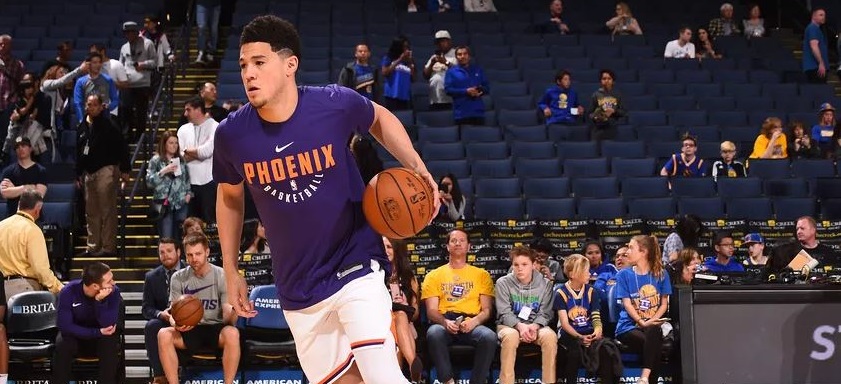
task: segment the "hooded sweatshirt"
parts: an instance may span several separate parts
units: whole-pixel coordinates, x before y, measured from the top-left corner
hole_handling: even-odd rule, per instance
[[[597,110],[602,111],[607,108],[614,108],[614,113],[604,122],[596,122],[596,125],[600,126],[604,125],[615,126],[619,118],[624,117],[626,113],[624,106],[623,99],[620,93],[614,88],[610,90],[601,87],[593,93],[590,107],[591,119],[593,118]]]
[[[530,284],[524,285],[519,282],[514,273],[510,273],[498,279],[495,288],[495,294],[496,308],[498,313],[497,324],[513,327],[520,322],[530,324],[534,323],[543,326],[548,326],[553,316],[552,311],[553,292],[551,282],[545,279],[538,270],[532,272],[532,279]],[[532,309],[522,310],[525,306]]]

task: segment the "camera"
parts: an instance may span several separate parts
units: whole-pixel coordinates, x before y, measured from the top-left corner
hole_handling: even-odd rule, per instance
[[[439,186],[439,191],[443,193],[449,193],[450,191],[450,185],[445,185],[447,184]]]

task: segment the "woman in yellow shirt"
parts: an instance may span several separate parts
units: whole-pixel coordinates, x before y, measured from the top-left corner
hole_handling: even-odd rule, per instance
[[[786,136],[783,132],[782,121],[776,117],[769,117],[763,122],[761,132],[755,141],[752,154],[748,157],[759,159],[782,159],[788,157],[787,148],[787,141]]]

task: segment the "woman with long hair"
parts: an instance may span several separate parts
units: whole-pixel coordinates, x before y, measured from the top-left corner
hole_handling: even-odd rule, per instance
[[[821,150],[817,142],[806,133],[805,126],[802,121],[792,121],[789,125],[789,132],[787,136],[789,141],[788,146],[788,156],[792,159],[798,159],[805,158],[807,159],[820,158],[821,154]]]
[[[156,204],[164,211],[157,224],[160,237],[180,238],[182,234],[176,233],[187,217],[188,207],[192,195],[186,163],[180,155],[177,132],[170,130],[162,134],[156,154],[150,160],[146,175],[146,182],[148,187],[154,190],[152,204]]]
[[[464,213],[466,205],[466,200],[461,191],[457,179],[452,173],[448,173],[439,180],[438,184],[440,192],[441,206],[437,218],[441,220],[450,221],[454,222],[464,218]]]
[[[54,131],[60,128],[68,129],[69,119],[65,122],[64,119],[57,119],[57,117],[65,116],[67,111],[65,101],[73,97],[73,86],[77,78],[88,73],[89,61],[83,61],[80,66],[72,71],[68,72],[64,66],[57,64],[47,69],[43,78],[40,89],[51,101],[51,127]]]
[[[244,226],[243,231],[245,242],[242,248],[242,252],[251,254],[270,253],[270,249],[266,238],[265,229],[260,220],[256,220],[258,221],[249,223],[251,225]]]
[[[714,48],[713,42],[710,36],[708,31],[706,27],[702,27],[697,30],[695,46],[696,46],[696,58],[701,59],[717,59],[722,57],[722,55],[716,52]]]
[[[679,252],[677,260],[667,265],[670,278],[674,285],[679,285],[677,284],[687,285],[691,284],[696,272],[702,269],[703,260],[698,251],[694,248],[685,248]]]
[[[766,31],[764,24],[764,20],[761,16],[761,11],[759,5],[755,3],[748,5],[748,17],[743,20],[743,28],[745,37],[749,39],[751,38],[764,36]]]
[[[615,7],[616,15],[605,23],[607,27],[611,30],[613,35],[639,35],[643,34],[642,30],[637,20],[632,15],[629,5],[624,2],[618,2]]]
[[[404,241],[391,239],[383,237],[383,242],[388,258],[392,265],[392,273],[388,281],[388,285],[392,298],[392,332],[394,333],[399,352],[409,365],[410,379],[414,382],[419,382],[423,371],[423,365],[416,351],[416,344],[417,332],[413,323],[419,318],[419,284],[409,264],[408,251],[407,245]]]
[[[761,132],[755,141],[753,151],[749,158],[758,159],[782,159],[788,157],[787,146],[787,139],[783,130],[782,121],[776,117],[769,117],[763,122]]]
[[[622,306],[615,333],[618,340],[629,347],[631,351],[641,354],[643,358],[641,375],[636,384],[649,384],[649,380],[656,383],[657,379],[656,371],[660,364],[663,341],[663,333],[660,326],[668,320],[664,317],[669,305],[669,298],[672,292],[671,282],[661,261],[660,247],[655,236],[637,235],[632,238],[628,244],[629,254],[628,261],[633,267],[621,270],[616,277],[616,297],[622,300]]]
[[[384,97],[383,106],[392,111],[411,109],[411,84],[415,71],[415,65],[409,40],[404,36],[398,36],[393,40],[387,53],[383,58],[381,64],[382,75],[385,79],[383,95]]]
[[[675,232],[670,233],[666,238],[663,247],[663,258],[662,263],[665,265],[677,260],[679,252],[685,248],[697,248],[700,237],[702,236],[706,229],[698,216],[692,214],[688,214],[679,218],[675,227]]]
[[[601,242],[597,240],[590,239],[585,242],[581,249],[581,253],[588,259],[589,263],[590,280],[595,281],[598,276],[603,273],[616,273],[617,269],[614,265],[606,261],[605,258],[607,257]]]

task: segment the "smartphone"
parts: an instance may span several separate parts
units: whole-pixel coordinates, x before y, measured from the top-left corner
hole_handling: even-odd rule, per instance
[[[443,193],[449,193],[450,189],[450,186],[448,185],[442,185],[439,187],[439,191]]]
[[[460,326],[464,319],[464,316],[458,316],[455,320],[456,324],[459,326]]]

